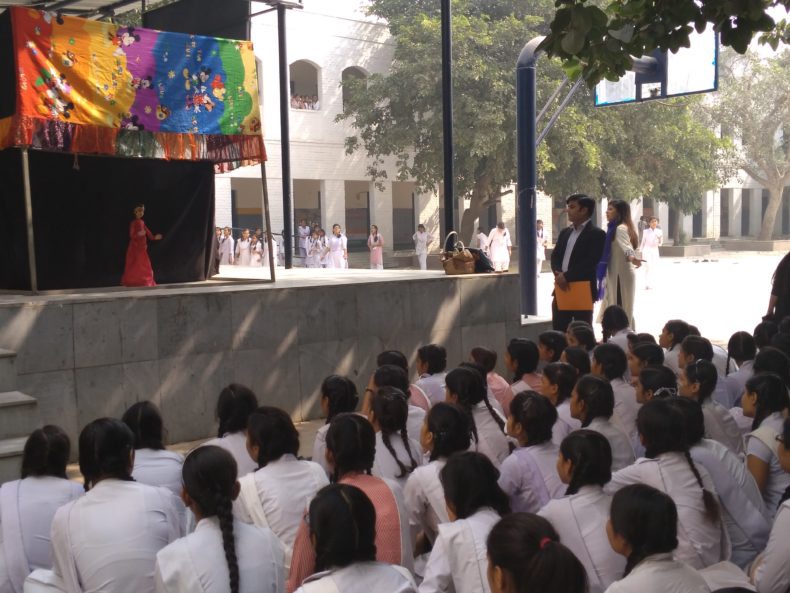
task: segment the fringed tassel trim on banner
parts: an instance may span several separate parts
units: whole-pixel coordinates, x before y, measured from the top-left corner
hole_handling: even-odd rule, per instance
[[[0,120],[0,149],[14,146],[80,154],[94,154],[135,158],[152,158],[172,160],[198,160],[229,164],[225,170],[231,170],[247,160],[251,165],[267,159],[262,137],[250,135],[212,135],[153,132],[84,125],[17,115]]]

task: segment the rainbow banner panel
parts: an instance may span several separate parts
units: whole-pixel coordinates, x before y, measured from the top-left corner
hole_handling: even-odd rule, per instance
[[[22,146],[79,153],[175,159],[210,160],[219,163],[265,160],[259,108],[256,62],[251,42],[132,28],[18,7],[10,9],[16,81],[16,114],[0,121],[0,148]]]

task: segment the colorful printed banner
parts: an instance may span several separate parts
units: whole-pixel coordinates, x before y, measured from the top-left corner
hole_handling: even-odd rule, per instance
[[[17,107],[13,123],[0,124],[0,146],[33,146],[66,151],[184,159],[208,159],[217,162],[265,159],[261,132],[256,65],[251,42],[163,32],[65,16],[23,8],[11,8],[11,14],[17,77]],[[1,130],[8,128],[5,141]]]

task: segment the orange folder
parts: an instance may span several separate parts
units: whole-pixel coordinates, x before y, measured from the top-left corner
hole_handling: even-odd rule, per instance
[[[574,282],[570,282],[568,290],[562,290],[559,286],[555,286],[555,296],[558,310],[565,311],[576,311],[593,310],[593,305],[592,296],[589,281],[578,281]]]

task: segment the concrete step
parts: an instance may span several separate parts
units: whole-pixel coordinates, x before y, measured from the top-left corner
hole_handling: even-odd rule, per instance
[[[0,392],[15,390],[17,386],[17,379],[15,365],[16,353],[9,350],[0,349]]]
[[[26,436],[36,428],[38,424],[37,403],[36,399],[18,391],[0,392],[0,439],[5,439],[16,437]]]
[[[0,440],[0,483],[2,483],[20,478],[21,463],[24,447],[27,437],[22,437]]]

